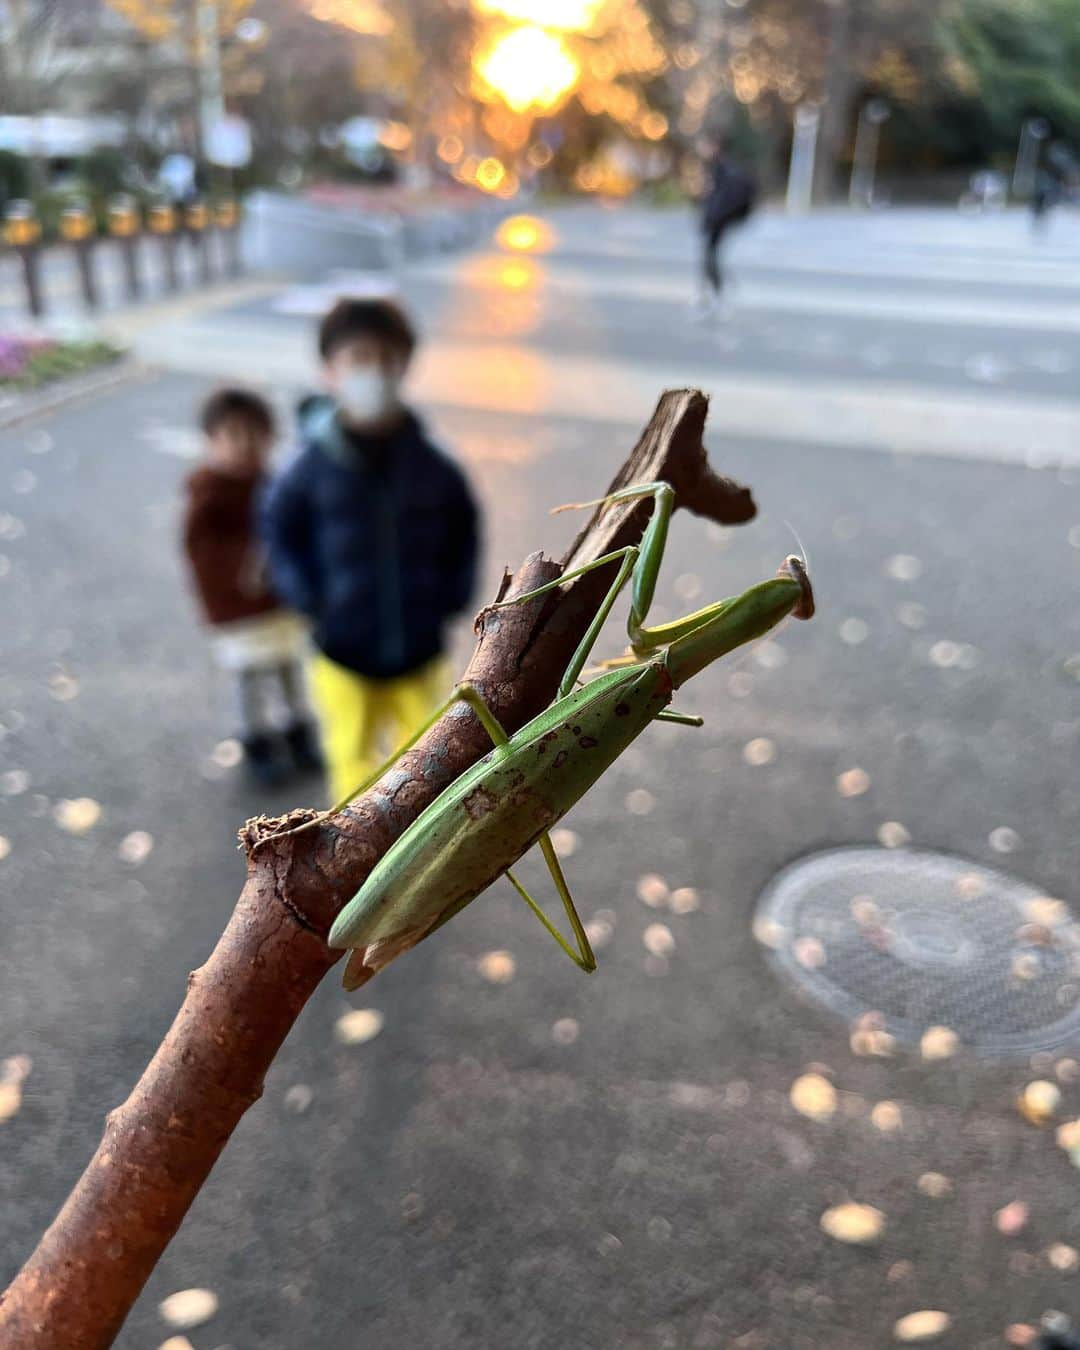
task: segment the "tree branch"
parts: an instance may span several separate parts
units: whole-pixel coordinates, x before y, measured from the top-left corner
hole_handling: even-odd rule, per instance
[[[207,963],[189,977],[187,994],[171,1028],[127,1101],[108,1116],[101,1144],[50,1228],[0,1301],[0,1350],[101,1350],[112,1343],[137,1296],[244,1113],[260,1097],[265,1073],[305,1003],[341,954],[324,942],[331,923],[388,847],[455,778],[491,748],[475,716],[450,713],[368,791],[341,814],[299,833],[280,833],[315,818],[311,810],[249,821],[240,834],[248,855],[248,876],[232,917]],[[597,569],[544,598],[509,609],[484,609],[476,621],[477,645],[464,677],[476,685],[504,726],[512,733],[551,701],[563,669],[612,579],[609,569]],[[670,391],[663,396],[645,432],[611,486],[663,479],[675,486],[678,505],[724,523],[742,523],[755,513],[749,491],[711,473],[700,441],[708,402],[695,391]],[[506,575],[499,596],[525,593],[575,565],[639,539],[652,505],[646,500],[595,512],[561,565],[533,553],[512,581]],[[406,934],[391,950],[353,954],[353,973],[362,981],[422,935]]]

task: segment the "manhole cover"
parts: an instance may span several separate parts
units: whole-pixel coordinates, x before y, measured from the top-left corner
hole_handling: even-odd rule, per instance
[[[900,1040],[916,1044],[929,1026],[949,1026],[965,1045],[981,1054],[1003,1056],[1053,1049],[1080,1035],[1080,928],[1067,906],[1017,879],[952,856],[919,850],[835,849],[791,865],[779,874],[762,896],[755,921],[755,935],[771,949],[775,962],[814,999],[852,1022],[871,1011],[881,1015],[885,1030]]]

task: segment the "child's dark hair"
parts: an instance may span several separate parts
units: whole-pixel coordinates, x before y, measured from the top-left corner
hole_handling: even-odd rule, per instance
[[[224,421],[231,419],[243,420],[251,424],[268,437],[273,437],[275,430],[274,414],[268,402],[255,392],[239,387],[224,387],[213,392],[204,402],[200,411],[200,424],[204,433],[210,437]]]
[[[405,313],[398,305],[387,299],[357,299],[343,298],[338,301],[321,320],[318,333],[318,347],[321,358],[326,362],[342,344],[357,338],[370,337],[407,359],[411,356],[417,341],[415,330]]]

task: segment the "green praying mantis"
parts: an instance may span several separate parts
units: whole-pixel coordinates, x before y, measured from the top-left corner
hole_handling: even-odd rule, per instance
[[[585,507],[652,496],[653,512],[639,544],[620,548],[502,605],[519,604],[542,595],[591,570],[618,563],[618,572],[564,673],[555,702],[512,736],[507,734],[473,686],[462,685],[393,757],[414,745],[433,724],[457,704],[474,712],[493,741],[493,749],[446,788],[390,847],[331,926],[329,945],[355,951],[342,979],[345,989],[355,989],[393,958],[448,921],[503,874],[561,949],[585,972],[596,970],[595,958],[551,842],[550,830],[653,720],[700,726],[703,720],[668,708],[675,690],[721,656],[771,630],[788,616],[810,619],[815,605],[803,561],[789,556],[773,578],[672,622],[646,627],[676,496],[667,482],[631,485]],[[513,874],[511,867],[538,842],[572,930],[573,947]],[[629,653],[604,663],[600,676],[576,687],[613,604],[630,581]],[[332,810],[339,810],[382,776],[384,765]]]

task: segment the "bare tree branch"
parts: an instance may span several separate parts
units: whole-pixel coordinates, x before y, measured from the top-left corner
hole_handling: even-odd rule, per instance
[[[125,1103],[109,1114],[98,1150],[33,1254],[0,1301],[0,1350],[99,1350],[111,1344],[136,1298],[242,1116],[261,1094],[265,1073],[303,1006],[341,954],[324,943],[331,923],[382,854],[436,796],[491,747],[484,731],[471,715],[445,717],[362,798],[339,815],[299,834],[270,837],[316,814],[300,810],[280,820],[250,820],[241,834],[248,851],[248,877],[232,917],[207,963],[191,975],[184,1003],[156,1054]],[[611,580],[609,569],[598,569],[540,600],[509,609],[485,609],[477,620],[478,643],[466,673],[509,731],[517,729],[550,702],[571,653]],[[701,441],[707,401],[695,391],[667,392],[613,485],[663,479],[676,486],[677,504],[724,523],[746,521],[755,511],[748,491],[709,471]],[[563,562],[576,564],[639,539],[651,507],[647,501],[620,505],[592,518]],[[561,566],[534,553],[499,594],[523,593],[560,574]]]

